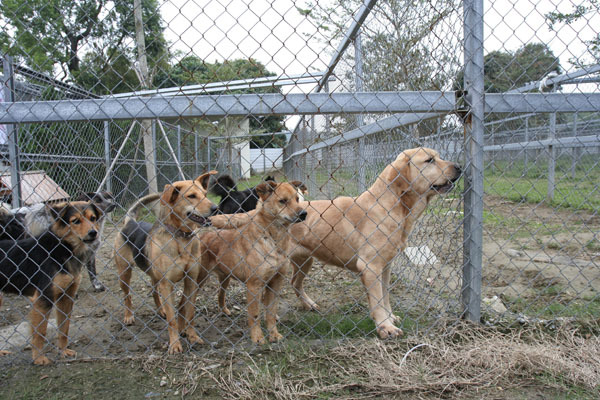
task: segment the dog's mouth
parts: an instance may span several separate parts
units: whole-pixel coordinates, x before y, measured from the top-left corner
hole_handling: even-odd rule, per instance
[[[451,191],[454,187],[454,183],[451,181],[444,184],[438,185],[433,185],[432,188],[437,192],[441,194],[447,193],[447,192]]]
[[[188,219],[201,226],[211,226],[211,222],[210,219],[204,217],[194,213],[189,213],[188,215]]]
[[[98,239],[96,238],[84,238],[82,241],[87,244],[90,244],[96,241]]]

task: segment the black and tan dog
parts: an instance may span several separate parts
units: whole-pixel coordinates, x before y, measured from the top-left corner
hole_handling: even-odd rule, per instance
[[[231,314],[225,305],[225,292],[232,277],[244,283],[247,289],[248,319],[251,340],[256,343],[265,343],[259,319],[261,299],[265,307],[266,323],[270,341],[276,341],[282,338],[276,327],[278,294],[281,288],[285,269],[290,264],[287,255],[290,250],[291,239],[287,230],[291,225],[303,221],[308,214],[299,203],[299,196],[295,186],[286,182],[278,184],[270,180],[255,187],[260,200],[255,213],[245,224],[240,224],[237,229],[207,231],[199,236],[203,247],[202,264],[203,268],[200,272],[200,285],[205,281],[207,272],[214,272],[218,275],[221,285],[219,293],[219,304],[224,313]],[[221,215],[210,219],[227,219],[229,215]]]
[[[36,237],[19,240],[6,240],[0,242],[0,291],[7,293],[13,293],[32,297],[33,306],[29,316],[32,330],[32,356],[34,364],[45,365],[51,362],[43,353],[48,322],[53,306],[57,307],[58,347],[63,356],[75,356],[76,352],[67,348],[70,317],[74,301],[81,279],[81,270],[88,261],[90,246],[96,239],[98,233],[100,212],[93,203],[81,201],[48,206],[48,211],[55,218],[47,231]]]
[[[130,287],[132,268],[136,265],[150,276],[153,286],[153,295],[158,311],[167,319],[169,335],[169,354],[179,353],[183,351],[180,339],[180,332],[185,332],[190,343],[203,343],[191,325],[194,311],[193,301],[197,292],[197,279],[201,267],[199,263],[200,251],[200,244],[194,230],[209,223],[207,217],[216,212],[217,208],[206,196],[209,179],[218,171],[211,171],[200,176],[194,180],[179,181],[166,185],[162,194],[147,196],[138,200],[130,209],[123,228],[115,241],[115,250],[114,259],[120,278],[120,285],[124,295],[125,312],[124,323],[131,324],[135,321],[130,293]],[[158,220],[153,225],[135,220],[135,212],[143,205],[160,199],[160,203]],[[176,318],[173,284],[184,280],[184,290]]]

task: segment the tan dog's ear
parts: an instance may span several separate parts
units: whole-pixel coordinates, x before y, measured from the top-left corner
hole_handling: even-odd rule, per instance
[[[208,172],[201,175],[194,180],[199,183],[201,187],[205,189],[206,190],[208,190],[208,186],[210,179],[211,175],[215,175],[219,172],[215,170],[212,170]]]
[[[67,202],[60,203],[51,205],[46,205],[47,209],[55,222],[62,226],[68,225],[67,216],[68,213],[71,209],[71,205]]]
[[[386,176],[389,187],[394,189],[401,193],[406,192],[409,188],[409,184],[410,180],[409,171],[410,171],[409,164],[410,159],[403,151],[389,167],[388,175]]]
[[[271,181],[267,181],[260,184],[255,187],[256,191],[259,196],[260,199],[264,201],[265,200],[273,193],[278,184],[275,182]]]
[[[179,195],[179,188],[173,185],[169,184],[167,184],[164,188],[163,193],[161,197],[161,204],[166,205],[172,205],[175,201]]]

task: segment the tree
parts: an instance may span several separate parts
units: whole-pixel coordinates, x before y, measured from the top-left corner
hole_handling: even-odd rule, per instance
[[[557,31],[556,26],[560,24],[570,25],[575,22],[596,15],[600,14],[600,1],[596,0],[590,0],[577,5],[572,5],[571,11],[567,12],[557,11],[546,14],[546,18],[549,24],[549,29]],[[589,40],[584,41],[588,46],[588,50],[592,58],[592,63],[596,63],[600,62],[600,32],[595,28],[595,37]],[[580,67],[585,65],[586,63],[583,57],[579,57],[570,60],[571,63]]]
[[[275,75],[258,61],[253,59],[240,59],[209,63],[195,56],[186,56],[169,68],[158,73],[154,82],[155,86],[159,88],[178,87],[184,86],[262,77]],[[249,121],[251,134],[270,133],[280,132],[284,129],[282,117],[272,116],[249,116]],[[256,136],[250,144],[254,147],[279,147],[285,144],[286,138],[284,134],[269,136]],[[262,88],[229,90],[221,92],[221,94],[252,93],[279,93],[279,89],[275,87],[266,87]]]
[[[42,72],[53,73],[57,68],[63,71],[61,79],[67,79],[89,84],[92,76],[101,81],[110,64],[125,65],[125,59],[130,61],[129,69],[134,59],[135,49],[132,45],[135,33],[133,15],[133,2],[126,0],[3,0],[0,4],[0,14],[6,25],[0,33],[0,49],[14,56],[31,68]],[[166,42],[163,37],[157,0],[143,0],[142,4],[145,21],[145,32],[147,39],[147,51],[151,59],[150,64],[155,65],[164,60],[166,49]],[[119,72],[122,78],[128,78],[128,69]],[[104,91],[112,85],[93,85],[96,89],[104,87]],[[82,66],[82,58],[86,62]],[[113,76],[107,80],[114,80]]]
[[[454,48],[448,48],[447,44],[453,42],[441,37],[442,32],[447,33],[454,17],[459,13],[458,1],[424,0],[409,1],[405,0],[390,0],[377,2],[361,28],[363,75],[363,91],[395,91],[440,90],[448,89],[460,63],[457,53]],[[363,2],[359,0],[334,0],[330,7],[324,7],[317,3],[310,2],[303,8],[298,8],[299,12],[313,20],[328,42],[339,40],[348,28],[348,23],[356,18],[355,12]],[[342,77],[344,87],[350,90],[355,88],[355,71],[350,67],[345,74],[337,74],[338,78]],[[417,134],[426,135],[436,131],[436,121],[428,121],[419,124]],[[344,60],[348,66],[356,65],[354,52],[347,50]],[[346,130],[352,128],[353,118],[346,118]],[[456,33],[458,43],[460,32],[457,28]]]
[[[500,93],[515,89],[528,83],[534,81],[539,81],[551,72],[561,73],[561,70],[559,58],[554,55],[547,45],[539,43],[531,43],[523,46],[514,52],[497,50],[491,52],[484,56],[484,83],[485,91],[491,93]],[[462,90],[464,86],[464,72],[462,69],[457,75],[454,85],[454,90]]]

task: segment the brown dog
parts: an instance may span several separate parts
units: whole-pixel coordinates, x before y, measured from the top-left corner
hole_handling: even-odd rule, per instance
[[[225,292],[232,277],[244,282],[247,288],[248,320],[251,340],[255,343],[265,343],[259,319],[261,298],[265,307],[266,323],[270,341],[276,341],[282,338],[276,327],[277,299],[283,280],[283,272],[289,261],[287,257],[291,241],[288,231],[289,226],[304,220],[307,214],[300,204],[297,189],[289,183],[276,183],[270,180],[255,187],[260,200],[252,218],[247,218],[245,224],[240,224],[237,229],[210,231],[201,235],[201,242],[205,247],[202,258],[203,270],[200,277],[200,285],[204,282],[208,272],[214,271],[218,275],[221,285],[219,293],[219,305],[226,314],[231,314],[225,305]],[[229,217],[222,214],[221,219]]]
[[[135,264],[150,276],[153,286],[153,295],[158,311],[167,318],[169,337],[169,354],[181,353],[183,349],[180,340],[180,332],[185,332],[191,343],[203,343],[192,326],[194,310],[193,301],[196,297],[198,287],[196,282],[201,268],[199,261],[201,254],[200,242],[194,233],[195,229],[208,223],[207,217],[216,211],[217,207],[206,196],[209,178],[218,171],[211,171],[200,176],[194,180],[179,181],[166,185],[160,197],[159,217],[156,223],[137,222],[132,216],[137,208],[157,199],[158,195],[149,195],[139,200],[130,209],[123,228],[115,241],[115,250],[114,259],[120,278],[120,285],[125,297],[125,324],[134,323],[133,308],[129,292],[133,264]],[[184,289],[176,317],[173,284],[184,280]]]
[[[48,206],[48,213],[54,219],[48,230],[35,237],[18,240],[8,240],[0,241],[0,291],[14,293],[31,297],[33,305],[30,315],[32,335],[32,356],[34,364],[43,365],[49,364],[50,360],[42,353],[46,338],[47,326],[53,306],[57,308],[56,318],[59,331],[58,338],[58,347],[63,356],[70,357],[75,356],[76,352],[67,348],[71,313],[81,278],[81,271],[94,253],[90,250],[98,236],[100,212],[93,203],[80,201]]]
[[[388,165],[369,189],[356,198],[340,197],[333,200],[320,200],[303,203],[309,215],[304,223],[293,225],[291,229],[293,240],[291,259],[294,271],[291,283],[305,308],[318,310],[318,306],[305,292],[303,286],[304,279],[310,271],[314,257],[325,263],[345,268],[359,274],[367,293],[371,316],[375,322],[381,338],[401,336],[402,331],[394,325],[395,320],[389,300],[390,264],[396,255],[405,249],[407,239],[416,221],[436,194],[445,193],[452,189],[453,183],[460,177],[461,171],[459,165],[441,159],[437,151],[426,148],[415,148],[400,153],[394,162]],[[229,219],[220,216],[211,218],[213,225],[220,227],[233,227],[244,222],[242,217],[233,216]]]

